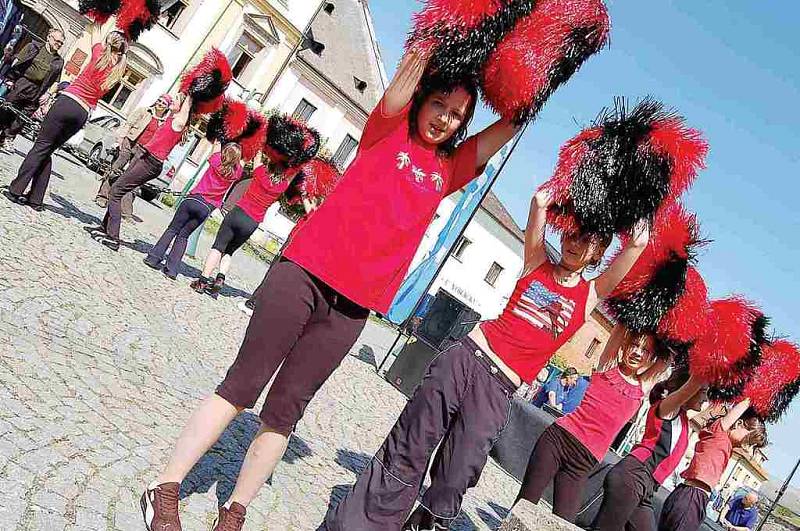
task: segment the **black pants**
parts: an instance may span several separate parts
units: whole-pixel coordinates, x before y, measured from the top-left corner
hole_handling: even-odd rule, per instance
[[[121,174],[130,161],[141,156],[142,146],[132,143],[127,137],[120,141],[119,153],[108,172],[104,177],[99,188],[95,201],[100,201],[100,206],[106,206],[109,199],[111,188],[114,182]],[[135,194],[132,190],[124,196],[121,202],[122,218],[127,218],[133,216],[133,203],[135,198]]]
[[[538,503],[547,485],[553,480],[553,513],[569,522],[574,522],[581,503],[584,487],[589,474],[597,463],[596,459],[588,449],[570,433],[557,424],[552,424],[543,433],[537,442],[529,461],[519,496],[533,503]]]
[[[381,447],[343,500],[326,516],[326,525],[331,531],[358,530],[394,531],[401,529],[419,494],[433,450],[442,442],[431,469],[431,485],[421,499],[422,506],[439,519],[454,519],[458,515],[464,495],[468,489],[476,484],[486,463],[489,451],[508,422],[514,386],[488,359],[472,340],[464,338],[438,356],[430,366],[426,375]]]
[[[114,183],[111,189],[106,213],[102,223],[106,234],[113,239],[119,239],[122,214],[122,200],[125,195],[145,183],[159,176],[163,167],[163,161],[159,160],[143,149],[140,155]]]
[[[218,395],[233,405],[241,407],[253,407],[269,381],[277,371],[260,415],[263,424],[274,431],[288,436],[302,416],[306,407],[317,391],[339,365],[357,339],[366,322],[369,311],[344,297],[293,262],[284,260],[274,265],[258,290],[258,301],[236,359],[216,391]]]
[[[23,161],[16,178],[10,183],[9,191],[17,195],[24,195],[30,184],[32,188],[28,194],[28,203],[35,206],[42,205],[50,179],[53,153],[82,128],[88,118],[88,111],[70,97],[61,95],[57,99],[43,121],[40,131],[32,147]]]
[[[238,206],[235,206],[225,217],[219,229],[212,247],[223,254],[232,255],[249,239],[259,226],[259,223],[253,219]]]
[[[662,508],[658,527],[658,531],[697,531],[704,521],[709,497],[708,493],[701,489],[683,484],[679,484],[667,498]]]
[[[181,261],[185,252],[189,237],[209,216],[215,207],[204,200],[200,195],[189,195],[179,205],[170,224],[156,244],[148,253],[147,261],[155,266],[161,263],[167,252],[168,248],[172,243],[172,247],[167,258],[165,269],[170,276],[177,276]]]
[[[656,527],[654,510],[651,502],[654,493],[659,487],[646,465],[633,456],[629,454],[613,467],[606,476],[604,482],[603,500],[599,511],[592,525],[592,531],[655,531]]]
[[[31,81],[23,77],[14,83],[13,87],[5,97],[6,101],[14,105],[21,113],[31,116],[37,109],[39,104],[38,99],[40,88],[40,84]],[[0,109],[0,137],[8,137],[12,138],[19,134],[23,127],[23,123],[18,118],[12,111],[4,109]]]

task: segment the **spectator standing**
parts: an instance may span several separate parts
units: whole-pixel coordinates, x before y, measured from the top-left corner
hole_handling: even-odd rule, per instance
[[[45,43],[34,41],[25,46],[15,57],[6,77],[14,83],[5,99],[22,113],[30,117],[47,97],[46,93],[59,78],[64,65],[64,60],[58,53],[64,42],[64,35],[60,30],[50,29]],[[15,137],[21,131],[23,124],[15,113],[7,108],[0,111],[0,148],[7,152],[12,148]]]
[[[169,94],[162,94],[151,107],[135,109],[126,121],[119,134],[119,153],[111,167],[104,177],[95,199],[95,203],[102,208],[107,207],[112,184],[122,173],[125,168],[133,159],[142,154],[142,146],[146,145],[153,137],[156,131],[168,118],[173,101]],[[122,218],[129,219],[133,214],[134,190],[124,195],[121,203],[122,207]]]
[[[570,391],[577,382],[578,376],[577,370],[573,367],[569,367],[563,371],[561,375],[547,383],[544,386],[539,392],[534,402],[537,407],[541,407],[546,404],[560,411],[563,411],[563,405]]]
[[[580,404],[590,383],[590,377],[576,375],[575,379],[575,383],[571,386],[567,392],[562,405],[562,411],[564,414],[568,414],[575,410]]]
[[[755,527],[758,521],[758,511],[757,507],[759,499],[757,493],[751,492],[745,495],[732,498],[725,511],[720,517],[719,522],[726,529],[730,531],[752,531]]]

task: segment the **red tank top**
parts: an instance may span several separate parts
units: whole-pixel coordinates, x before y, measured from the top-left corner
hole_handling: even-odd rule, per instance
[[[630,453],[647,467],[657,483],[662,484],[672,474],[679,464],[688,447],[689,433],[688,417],[685,412],[681,411],[678,418],[680,433],[674,433],[674,423],[669,420],[661,419],[657,413],[660,401],[651,406],[646,418],[644,435],[642,441],[636,445]]]
[[[174,131],[172,126],[174,117],[170,116],[155,132],[152,137],[143,147],[158,160],[164,161],[172,150],[180,141],[182,137],[183,131]]]
[[[107,90],[102,87],[109,73],[113,70],[113,66],[109,66],[101,71],[97,67],[97,63],[101,56],[105,47],[101,44],[96,44],[92,47],[90,61],[81,71],[65,92],[77,97],[86,103],[91,109],[95,108],[99,100],[104,96]]]
[[[605,372],[594,374],[583,400],[575,411],[557,420],[557,424],[570,433],[588,449],[598,461],[602,460],[615,438],[627,421],[631,419],[640,406],[643,393],[640,385],[632,384],[624,379],[617,367]]]
[[[266,211],[280,196],[288,187],[292,180],[291,174],[287,174],[280,180],[273,182],[271,176],[266,167],[262,165],[257,168],[253,171],[253,178],[245,192],[236,204],[240,208],[250,217],[256,222],[261,223],[264,219]]]
[[[586,305],[590,284],[583,279],[574,287],[565,287],[558,284],[553,277],[554,266],[547,260],[541,266],[519,279],[506,307],[497,319],[482,323],[481,329],[493,352],[526,382],[532,382],[551,357],[585,322]]]

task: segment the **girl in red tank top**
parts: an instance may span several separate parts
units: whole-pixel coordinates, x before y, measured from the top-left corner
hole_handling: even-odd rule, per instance
[[[628,334],[619,324],[614,330],[601,357],[599,369],[593,376],[584,398],[578,408],[547,428],[537,442],[529,461],[519,497],[537,504],[549,482],[553,481],[553,513],[572,523],[578,512],[586,479],[596,464],[601,461],[622,428],[638,411],[645,394],[666,368],[666,363],[657,360],[654,354],[655,344],[651,336]]]
[[[630,269],[648,242],[648,231],[643,224],[629,244],[597,279],[588,282],[582,277],[586,268],[599,264],[610,240],[586,235],[567,235],[562,238],[561,259],[555,264],[547,258],[544,236],[550,195],[542,190],[532,200],[525,245],[525,268],[504,311],[497,319],[487,322],[438,356],[371,464],[359,477],[353,490],[327,521],[332,529],[397,529],[412,507],[434,449],[441,443],[431,474],[432,484],[422,497],[420,506],[406,521],[401,529],[447,528],[459,512],[463,497],[469,487],[476,484],[494,441],[509,420],[511,397],[522,381],[531,382],[558,348],[576,332],[599,301],[611,291]]]
[[[632,451],[611,469],[604,479],[604,489],[601,507],[592,525],[592,530],[603,531],[616,531],[624,529],[656,530],[656,521],[651,499],[660,486],[676,469],[688,447],[690,428],[687,415],[688,410],[700,411],[707,399],[706,394],[707,385],[698,378],[689,376],[688,369],[675,370],[668,380],[656,384],[649,395],[651,406],[647,414],[643,438]]]

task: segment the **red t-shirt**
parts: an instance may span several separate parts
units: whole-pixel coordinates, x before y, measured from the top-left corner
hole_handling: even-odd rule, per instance
[[[284,255],[349,299],[362,306],[386,313],[408,269],[419,244],[442,199],[460,188],[479,174],[477,166],[477,140],[472,136],[449,158],[440,157],[433,147],[422,144],[410,135],[408,121],[409,106],[394,116],[384,115],[382,101],[371,114],[364,129],[357,155],[335,189],[318,209],[311,213],[286,247]]]
[[[732,454],[733,448],[727,431],[723,429],[721,419],[716,421],[708,428],[701,430],[698,441],[695,446],[694,455],[688,467],[681,475],[684,479],[696,480],[703,483],[711,490],[716,486],[725,470]]]
[[[155,132],[150,140],[146,144],[142,144],[145,149],[158,160],[164,161],[172,150],[181,140],[183,131],[175,131],[172,126],[173,122],[173,116],[169,116]]]
[[[153,137],[159,125],[159,121],[154,117],[152,117],[149,123],[136,140],[136,143],[143,146],[147,144]]]
[[[242,173],[242,167],[239,163],[229,175],[222,174],[219,170],[221,163],[221,155],[219,152],[212,155],[209,160],[209,166],[197,185],[193,188],[191,193],[202,196],[208,203],[218,208],[221,206],[225,194],[232,184],[240,178]]]
[[[481,324],[481,329],[493,352],[526,382],[532,382],[551,357],[585,322],[586,306],[590,285],[582,278],[575,287],[564,287],[557,283],[553,276],[554,266],[547,259],[541,266],[519,279],[505,309],[498,318]]]
[[[89,63],[83,68],[76,78],[65,91],[70,94],[76,96],[86,103],[92,109],[97,105],[99,100],[104,96],[107,91],[102,86],[106,78],[113,68],[113,65],[101,71],[97,69],[96,64],[102,54],[104,49],[104,45],[97,43],[92,48]]]
[[[602,460],[618,433],[637,411],[641,403],[643,392],[640,385],[630,383],[623,377],[618,367],[601,373],[595,373],[580,405],[575,411],[559,419],[555,422],[570,433],[588,449],[598,461]]]
[[[252,179],[248,187],[243,195],[236,204],[250,217],[257,222],[261,223],[265,216],[266,211],[279,197],[288,187],[291,182],[292,178],[288,175],[276,183],[272,181],[268,172],[265,166],[260,166],[254,170]]]
[[[642,440],[631,450],[630,454],[646,466],[657,483],[661,484],[674,472],[684,455],[688,446],[689,432],[688,418],[685,412],[681,410],[676,420],[662,419],[658,414],[658,409],[661,402],[657,402],[651,406],[646,417],[645,430]]]

